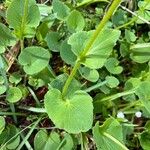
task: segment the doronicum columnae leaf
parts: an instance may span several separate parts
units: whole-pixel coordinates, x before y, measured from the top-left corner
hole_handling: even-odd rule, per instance
[[[45,96],[44,103],[46,111],[47,112],[49,117],[53,122],[57,128],[63,129],[68,132],[71,133],[78,134],[76,133],[84,132],[88,131],[92,126],[93,120],[93,108],[92,99],[86,92],[79,90],[81,91],[77,91],[70,97],[64,97],[64,100],[60,91],[56,89],[50,89],[46,94]]]

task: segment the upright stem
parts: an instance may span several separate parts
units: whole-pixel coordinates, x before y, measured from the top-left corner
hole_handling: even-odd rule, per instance
[[[75,65],[72,71],[71,72],[71,73],[66,82],[62,91],[62,96],[64,97],[66,94],[69,86],[79,67],[80,67],[80,64],[83,59],[86,55],[87,53],[90,49],[94,43],[97,37],[104,27],[109,19],[110,19],[113,14],[119,5],[121,1],[122,0],[114,0],[112,4],[108,10],[108,11],[105,15],[95,31],[93,35],[90,39],[85,48],[77,60]]]

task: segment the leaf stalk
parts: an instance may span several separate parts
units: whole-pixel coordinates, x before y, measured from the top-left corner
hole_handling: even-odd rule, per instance
[[[86,55],[94,43],[96,39],[102,30],[105,26],[106,24],[113,14],[118,7],[121,2],[121,0],[114,0],[107,12],[104,16],[102,20],[93,34],[93,35],[90,39],[85,48],[77,60],[74,67],[73,68],[70,75],[69,76],[63,88],[62,92],[62,96],[63,98],[66,94],[69,86],[75,75],[77,71],[80,66],[81,62],[86,56]]]

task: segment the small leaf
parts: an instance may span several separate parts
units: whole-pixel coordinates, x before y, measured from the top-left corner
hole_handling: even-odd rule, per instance
[[[7,94],[6,98],[10,103],[14,103],[18,101],[22,98],[22,93],[20,89],[16,87],[10,87],[7,92]]]
[[[59,33],[55,32],[51,32],[47,34],[46,39],[47,44],[50,50],[55,52],[59,52],[60,50],[60,46],[61,44],[59,40],[60,40],[60,36]]]
[[[92,99],[86,92],[82,91],[77,91],[70,97],[65,97],[65,99],[62,99],[62,95],[60,91],[56,89],[51,89],[46,93],[44,102],[46,111],[47,112],[49,117],[54,123],[58,128],[66,130],[67,132],[76,134],[81,132],[85,132],[87,131],[91,128],[93,120],[93,110]]]
[[[83,30],[85,26],[85,22],[83,17],[81,13],[79,11],[75,10],[73,10],[68,17],[66,23],[68,28],[70,32],[74,32],[81,31]]]
[[[22,66],[23,64],[23,68],[26,73],[31,75],[36,74],[43,70],[45,68],[46,68],[49,62],[50,56],[51,56],[48,50],[45,49],[41,47],[31,46],[33,47],[28,47],[22,50],[22,51],[19,56],[19,62]]]
[[[54,0],[52,3],[54,13],[58,14],[57,15],[57,18],[61,20],[65,20],[67,16],[68,16],[70,12],[70,8],[62,2],[58,0]]]
[[[134,33],[129,30],[126,29],[125,32],[125,39],[126,39],[128,43],[133,42],[135,42],[137,37],[136,37]]]
[[[0,134],[1,134],[5,127],[5,121],[4,117],[0,116]]]
[[[99,126],[99,125],[97,122],[93,129],[93,133],[94,139],[96,143],[96,145],[98,149],[99,150],[123,150],[124,145],[123,141],[123,137],[122,128],[120,124],[117,120],[113,118],[110,118],[106,120],[102,126]],[[124,150],[127,150],[127,147],[126,149],[124,148]]]
[[[0,85],[0,95],[5,93],[6,91],[6,86],[4,85]]]
[[[88,80],[92,82],[96,82],[99,78],[99,74],[97,70],[88,68],[86,67],[80,67],[79,71],[82,76],[83,77]]]
[[[20,82],[22,78],[21,78],[20,74],[16,73],[12,73],[9,78],[9,80],[11,83],[15,83],[16,86],[19,82]]]
[[[47,135],[49,134],[45,131],[47,130],[40,130],[36,135],[34,141],[34,149],[37,150],[54,150],[58,148],[60,142],[60,138],[58,133],[52,131],[50,135]]]
[[[120,35],[120,31],[116,30],[109,29],[105,29],[100,33],[88,52],[85,57],[82,61],[81,63],[88,67],[92,69],[97,69],[103,67],[104,64],[111,53],[115,44],[118,39]],[[93,33],[93,31],[85,32],[87,31],[81,31],[76,33],[75,33],[69,38],[68,43],[69,44],[71,45],[72,50],[77,57],[81,57],[80,56],[86,45]]]
[[[131,51],[131,55],[130,56],[132,60],[138,63],[144,63],[150,61],[150,43],[142,43],[133,45],[130,47]]]
[[[110,58],[106,61],[105,66],[106,68],[110,73],[115,74],[120,74],[123,70],[124,69],[120,66],[118,66],[119,62],[116,58]]]
[[[107,85],[108,86],[111,88],[114,88],[118,86],[119,84],[119,80],[113,76],[108,76],[106,77]]]

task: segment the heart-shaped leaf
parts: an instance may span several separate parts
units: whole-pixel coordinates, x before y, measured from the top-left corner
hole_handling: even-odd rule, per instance
[[[6,98],[10,103],[14,103],[18,101],[22,98],[22,94],[21,90],[17,87],[10,87],[7,92],[7,94]]]
[[[120,66],[118,66],[119,62],[116,58],[109,58],[105,64],[106,69],[111,73],[114,74],[120,74],[123,70],[124,69]]]
[[[91,128],[93,120],[93,110],[92,99],[86,92],[82,91],[77,91],[70,97],[65,97],[65,99],[62,99],[62,95],[60,91],[56,89],[50,89],[45,96],[45,101],[44,101],[46,112],[47,112],[49,117],[54,123],[58,128],[63,129],[70,133],[76,133],[85,132],[89,130]]]
[[[23,50],[19,56],[19,62],[22,66],[23,64],[23,68],[26,73],[32,75],[38,73],[44,69],[48,64],[49,63],[50,55],[49,51],[41,47],[31,46],[33,47],[28,47],[24,49]]]

